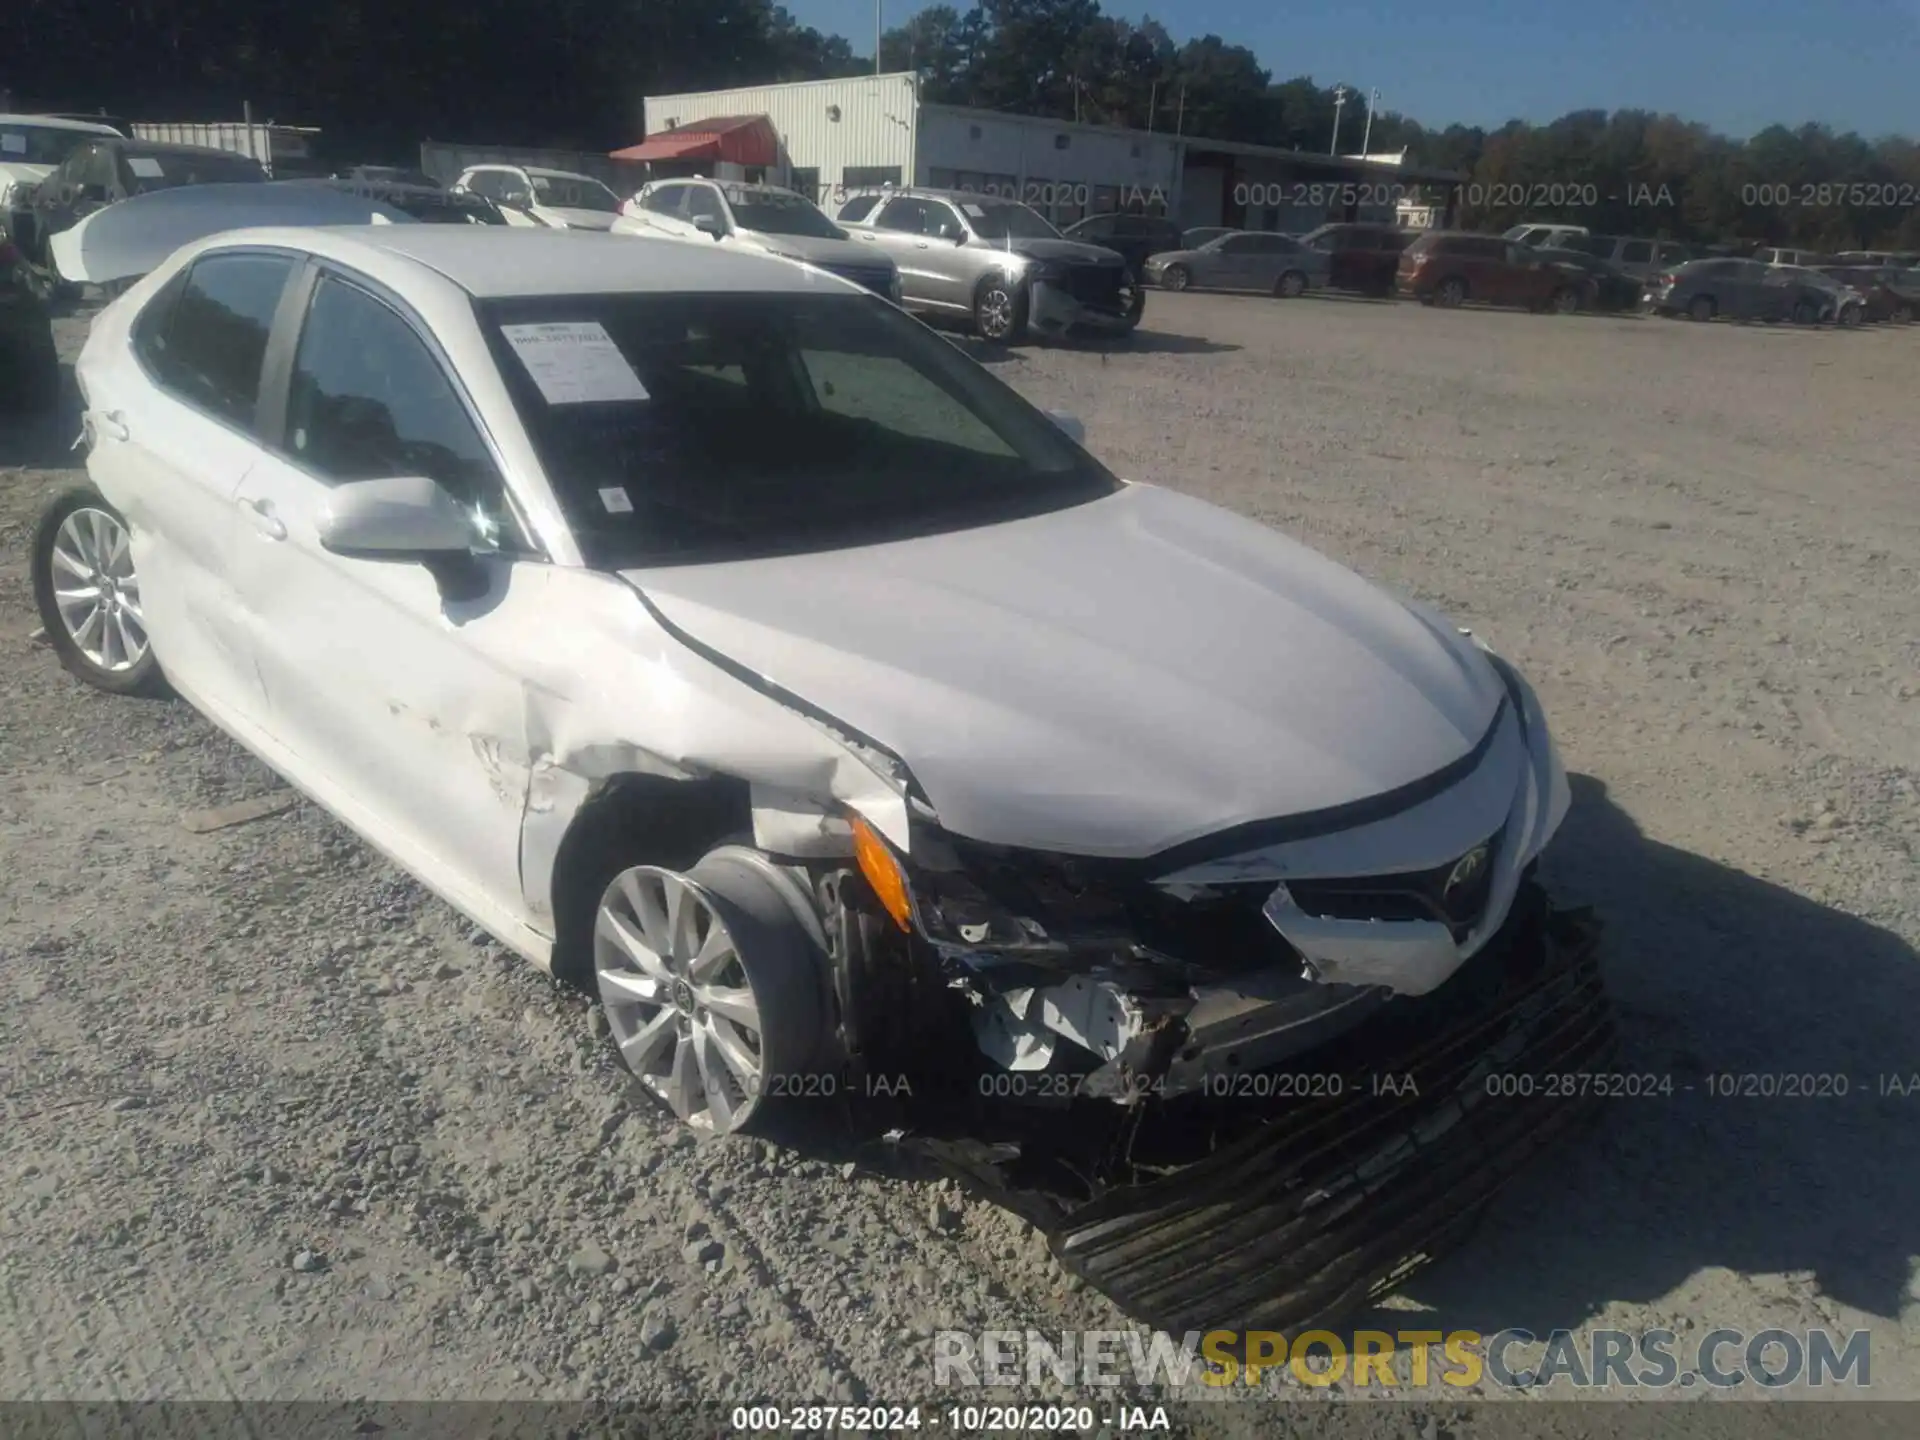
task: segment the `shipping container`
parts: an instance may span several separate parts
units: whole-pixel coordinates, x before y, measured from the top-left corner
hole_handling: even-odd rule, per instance
[[[304,174],[315,168],[314,140],[321,133],[317,128],[235,122],[184,123],[172,122],[136,122],[132,127],[134,138],[159,143],[201,146],[246,155],[260,162],[270,174]]]

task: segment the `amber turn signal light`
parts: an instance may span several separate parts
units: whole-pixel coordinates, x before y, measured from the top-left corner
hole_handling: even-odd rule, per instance
[[[851,821],[856,857],[861,871],[885,909],[902,931],[911,932],[911,906],[905,874],[891,849],[864,818],[853,816]]]

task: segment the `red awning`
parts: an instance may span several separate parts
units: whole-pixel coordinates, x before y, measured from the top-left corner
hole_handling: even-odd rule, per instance
[[[640,144],[610,153],[612,159],[624,161],[713,160],[749,167],[772,167],[778,164],[778,136],[766,115],[746,115],[697,121],[648,137]]]

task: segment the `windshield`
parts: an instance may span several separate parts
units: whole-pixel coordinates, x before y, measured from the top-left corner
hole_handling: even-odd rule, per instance
[[[587,562],[599,568],[683,564],[822,550],[990,523],[1065,507],[1113,492],[1118,483],[1048,419],[947,341],[877,297],[848,295],[657,293],[486,301],[477,310],[502,374]]]
[[[77,146],[86,141],[101,138],[98,134],[81,130],[8,121],[0,125],[0,163],[58,167]]]
[[[986,240],[1025,239],[1061,239],[1059,231],[1035,211],[1022,204],[967,199],[962,202],[962,208],[975,233]]]
[[[618,197],[602,183],[585,177],[565,177],[536,175],[531,176],[539,204],[552,207],[588,210],[606,213],[618,213],[621,203]]]
[[[438,190],[444,188],[441,184],[423,171],[401,167],[373,166],[361,166],[352,171],[350,178],[387,183],[411,185]]]
[[[129,194],[137,195],[177,187],[202,184],[263,182],[268,178],[258,163],[248,157],[214,151],[207,152],[127,149],[121,152],[122,169],[127,178]]]
[[[798,195],[783,191],[734,189],[727,192],[726,196],[737,225],[749,231],[820,239],[846,239],[846,234],[810,202]]]

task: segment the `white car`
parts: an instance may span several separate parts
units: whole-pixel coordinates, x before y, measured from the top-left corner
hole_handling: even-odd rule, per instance
[[[813,202],[790,190],[774,186],[727,183],[697,178],[652,181],[622,206],[621,215],[612,228],[617,233],[664,237],[777,256],[816,265],[899,303],[902,295],[898,268],[892,258],[860,244],[825,215]]]
[[[846,281],[782,260],[564,231],[394,224],[231,231],[189,242],[98,314],[78,365],[90,482],[53,500],[34,535],[31,580],[52,647],[69,671],[107,692],[172,690],[464,914],[537,966],[597,990],[618,1052],[646,1088],[699,1133],[725,1134],[807,1104],[911,1106],[999,1140],[903,1133],[976,1181],[1055,1188],[1055,1254],[1150,1324],[1182,1331],[1231,1314],[1295,1322],[1344,1302],[1435,1244],[1586,1104],[1494,1080],[1605,1067],[1611,1044],[1588,929],[1548,904],[1531,871],[1568,810],[1569,789],[1534,691],[1473,638],[1270,528],[1173,491],[1117,479],[1052,418],[899,308]],[[144,222],[106,210],[90,251],[133,274]]]
[[[104,124],[51,116],[0,114],[0,221],[4,221],[4,209],[22,197],[16,193],[30,189],[53,172],[77,146],[92,137],[124,138],[119,130]]]
[[[1163,488],[1119,481],[1049,418],[929,329],[851,284],[777,261],[542,231],[390,225],[232,232],[187,246],[100,314],[79,362],[91,483],[50,507],[36,539],[33,583],[55,649],[75,675],[112,692],[170,687],[464,913],[536,964],[597,985],[625,1060],[690,1125],[725,1133],[768,1105],[770,1078],[835,1067],[864,1020],[864,1045],[918,1023],[896,1006],[862,1018],[851,948],[899,981],[925,974],[929,1024],[959,995],[970,1051],[996,1073],[1084,1072],[1087,1095],[1124,1093],[1148,1037],[1180,1034],[1158,1077],[1167,1094],[1297,1051],[1300,1021],[1434,992],[1517,916],[1527,873],[1568,809],[1568,787],[1533,691],[1466,634],[1264,526]]]
[[[511,226],[608,231],[620,214],[620,199],[610,188],[594,177],[558,170],[507,164],[483,164],[467,168],[450,188],[456,192],[476,194],[497,204]]]

